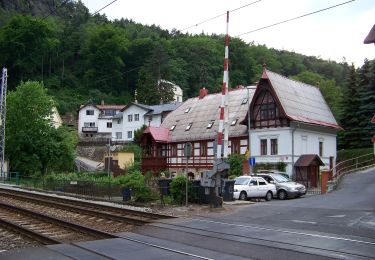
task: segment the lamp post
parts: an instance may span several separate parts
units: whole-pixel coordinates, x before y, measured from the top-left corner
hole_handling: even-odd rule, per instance
[[[253,86],[247,86],[247,103],[248,109],[247,113],[248,117],[248,141],[249,153],[249,157],[250,159],[252,154],[251,151],[251,134],[250,130],[251,126],[250,119],[251,121],[251,117],[250,112],[251,114],[250,105],[250,97],[249,90],[254,90],[257,88]],[[249,165],[249,175],[253,174],[252,173],[252,167],[253,166]]]
[[[108,152],[107,167],[107,174],[109,178],[110,175],[110,171],[111,159],[110,154],[111,142],[111,138],[108,138]]]

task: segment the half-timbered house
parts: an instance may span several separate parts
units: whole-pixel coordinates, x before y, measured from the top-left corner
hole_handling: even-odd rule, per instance
[[[319,169],[315,162],[310,165],[304,165],[307,172],[295,171],[294,165],[301,156],[308,155],[317,155],[321,161],[318,166],[326,165],[327,167],[335,161],[336,155],[336,133],[340,128],[322,95],[319,88],[292,80],[264,68],[262,75],[256,87],[238,87],[229,91],[229,153],[245,154],[249,147],[250,138],[250,155],[256,159],[256,163],[277,164],[282,161],[287,165],[286,170],[289,175],[309,185],[316,184]],[[188,99],[178,108],[167,116],[162,125],[158,128],[150,127],[144,134],[142,138],[142,147],[144,154],[142,165],[142,171],[157,170],[151,162],[155,165],[155,160],[163,160],[164,164],[159,170],[168,170],[176,175],[187,170],[190,176],[199,179],[202,172],[212,167],[215,152],[215,139],[217,135],[221,94],[208,94],[206,89],[201,89],[199,97]],[[193,155],[187,162],[184,153],[184,145],[188,142],[193,144]],[[163,135],[162,141],[158,141],[161,131]],[[250,118],[250,133],[248,129],[248,118]]]

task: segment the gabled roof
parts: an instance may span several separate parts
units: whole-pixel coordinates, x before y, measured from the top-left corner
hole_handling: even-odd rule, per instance
[[[374,25],[367,36],[364,41],[365,44],[375,43],[375,25]]]
[[[131,103],[122,109],[121,112],[125,111],[125,110],[134,105],[135,106],[139,107],[145,110],[151,110],[151,107],[150,106],[138,103],[133,102]]]
[[[341,129],[334,117],[319,88],[294,80],[288,78],[273,72],[265,69],[262,76],[262,79],[268,79],[278,98],[288,118],[294,121],[336,128]]]
[[[162,123],[162,127],[169,129],[175,125],[174,131],[170,131],[170,141],[174,142],[188,140],[213,140],[216,138],[219,122],[219,109],[221,101],[221,93],[207,95],[200,100],[199,97],[191,98],[187,100],[175,110],[169,114]],[[246,135],[247,127],[239,123],[246,116],[247,108],[247,103],[242,104],[247,97],[247,88],[240,88],[238,89],[234,89],[229,92],[229,125],[230,125],[232,121],[237,120],[234,126],[229,126],[229,134],[230,137]],[[250,88],[249,93],[251,99],[255,91]],[[208,124],[214,120],[214,123],[211,128],[207,128]],[[191,128],[186,132],[186,128],[191,122],[192,124]]]
[[[179,107],[182,103],[183,102],[173,102],[175,103],[171,103],[156,105],[150,106],[151,110],[145,115],[153,115],[162,114],[163,112],[167,112],[172,111]]]
[[[374,115],[371,121],[373,123],[375,123],[375,115]]]
[[[318,155],[314,154],[303,154],[305,155],[301,155],[297,161],[295,162],[294,166],[297,167],[307,167],[311,165],[325,166],[323,165],[325,165],[322,161]]]
[[[100,110],[110,109],[113,110],[121,110],[125,108],[127,106],[125,105],[119,105],[113,104],[103,105],[87,104],[85,105],[81,105],[79,110],[83,109],[84,107],[91,106],[96,108]]]
[[[168,128],[158,127],[154,127],[150,126],[145,129],[144,134],[146,133],[150,133],[155,141],[158,142],[165,142],[165,143],[169,141],[169,130]]]

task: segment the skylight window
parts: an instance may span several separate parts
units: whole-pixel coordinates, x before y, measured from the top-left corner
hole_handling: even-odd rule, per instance
[[[247,104],[248,100],[248,98],[244,98],[242,102],[242,106],[244,104]]]
[[[214,121],[212,121],[207,125],[207,129],[211,129],[214,123]]]
[[[187,108],[187,110],[186,108],[185,113],[189,113],[191,109],[191,107]]]
[[[176,125],[172,125],[170,129],[172,131],[175,129]]]
[[[192,123],[190,123],[186,126],[185,131],[189,131],[192,125]]]
[[[239,119],[234,119],[233,121],[232,119],[231,126],[237,125],[236,124],[238,120]]]

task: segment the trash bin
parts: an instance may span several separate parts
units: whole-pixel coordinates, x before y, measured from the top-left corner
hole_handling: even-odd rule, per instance
[[[161,195],[166,196],[166,195],[170,195],[170,189],[169,191],[170,183],[173,181],[170,179],[159,179],[158,182]]]
[[[193,202],[206,204],[210,203],[210,199],[209,188],[202,187],[200,184],[200,180],[195,180],[193,181],[192,182],[192,194]]]
[[[123,201],[127,201],[131,200],[131,190],[132,192],[131,188],[123,188],[122,191]]]
[[[233,195],[234,189],[234,185],[235,181],[234,180],[230,180],[227,179],[223,180],[223,186],[221,192],[222,193],[221,196],[222,196],[224,201],[233,201],[234,199]]]

